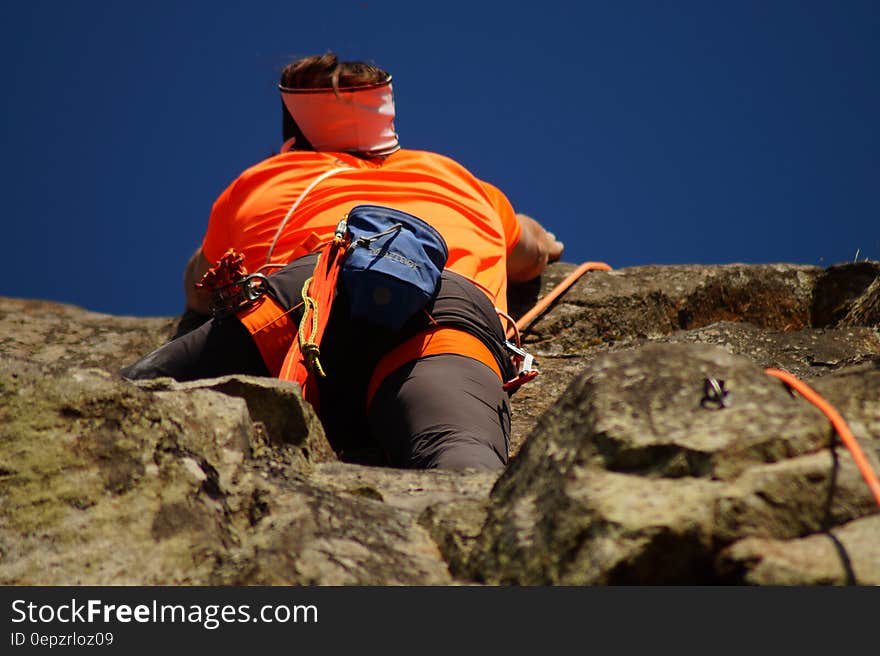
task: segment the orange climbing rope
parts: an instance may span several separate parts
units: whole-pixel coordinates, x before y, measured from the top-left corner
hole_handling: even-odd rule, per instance
[[[844,444],[850,452],[862,476],[868,485],[878,505],[880,505],[880,481],[875,473],[845,421],[836,409],[827,401],[808,385],[791,374],[782,370],[770,368],[765,370],[767,374],[776,378],[795,390],[805,399],[814,405],[828,417]]]
[[[585,273],[592,270],[611,271],[612,269],[608,264],[601,262],[585,262],[576,269],[553,289],[550,293],[539,301],[531,310],[526,313],[516,322],[515,327],[511,326],[506,333],[508,338],[513,336],[518,332],[525,331],[534,321],[539,316],[561,295]]]

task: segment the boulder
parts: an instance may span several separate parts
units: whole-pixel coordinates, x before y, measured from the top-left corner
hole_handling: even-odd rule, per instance
[[[492,490],[486,522],[465,572],[486,582],[531,585],[641,583],[728,583],[728,574],[715,567],[719,549],[745,537],[788,539],[804,537],[878,512],[878,507],[847,453],[839,453],[824,415],[749,360],[713,346],[690,344],[648,344],[643,347],[599,356],[580,373],[550,411],[544,414],[517,457]],[[880,415],[880,370],[872,366],[857,373],[864,396],[848,406],[852,429],[875,463],[880,462],[880,440],[873,430]],[[850,371],[821,379],[828,397],[845,394],[855,373]],[[727,407],[705,402],[705,379],[724,380]]]
[[[363,495],[347,493],[309,481],[309,472],[330,450],[319,424],[293,385],[244,377],[180,384],[161,381],[139,386],[96,369],[70,369],[58,378],[43,366],[3,356],[0,360],[0,393],[3,423],[0,432],[0,545],[0,583],[33,585],[204,584],[375,584],[450,583],[449,573],[435,543],[409,512]],[[291,411],[280,433],[266,417],[266,406],[284,399]],[[263,400],[255,404],[246,400],[261,391]]]
[[[880,515],[875,514],[843,525],[825,532],[798,539],[784,540],[753,537],[741,540],[722,551],[719,557],[719,572],[726,572],[730,580],[743,582],[753,585],[880,585],[880,541],[877,536],[880,529]]]

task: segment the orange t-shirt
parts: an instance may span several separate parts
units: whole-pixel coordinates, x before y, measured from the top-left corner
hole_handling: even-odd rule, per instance
[[[330,239],[339,220],[356,204],[371,204],[392,207],[419,217],[434,226],[446,240],[449,251],[447,268],[472,280],[486,291],[495,305],[506,311],[507,255],[520,239],[520,227],[510,202],[497,188],[476,178],[463,167],[447,157],[423,151],[400,150],[380,161],[368,161],[347,154],[297,151],[276,155],[244,171],[220,196],[214,204],[202,248],[206,259],[214,264],[230,247],[244,253],[247,270],[253,272],[265,264],[271,243],[284,218],[309,185],[325,172],[338,167],[350,167],[321,181],[303,197],[276,242],[270,261],[285,263],[308,253],[315,246],[309,239],[314,232],[321,241]]]

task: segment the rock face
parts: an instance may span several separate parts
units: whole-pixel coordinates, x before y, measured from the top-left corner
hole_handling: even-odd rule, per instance
[[[880,584],[880,510],[848,451],[841,446],[825,416],[763,369],[784,368],[807,382],[840,410],[875,470],[880,469],[880,262],[822,268],[791,265],[657,266],[587,273],[526,334],[525,343],[538,358],[543,375],[515,395],[511,465],[500,475],[475,472],[405,471],[338,461],[297,385],[243,375],[181,384],[166,379],[136,384],[118,378],[117,369],[164,342],[174,331],[173,319],[113,317],[54,303],[0,298],[0,584],[440,585],[755,584],[761,585]],[[510,290],[513,314],[520,315],[573,268],[557,263],[540,279]]]

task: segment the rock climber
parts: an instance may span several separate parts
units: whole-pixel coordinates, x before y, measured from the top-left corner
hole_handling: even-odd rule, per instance
[[[516,374],[504,346],[505,334],[497,310],[506,311],[507,283],[530,280],[561,255],[564,245],[532,218],[515,212],[505,194],[444,155],[401,148],[394,124],[395,112],[390,74],[369,63],[340,60],[334,53],[294,60],[280,75],[283,144],[279,152],[242,172],[214,202],[203,241],[188,263],[184,274],[187,313],[207,316],[211,311],[211,293],[197,285],[231,248],[241,254],[247,272],[265,270],[277,307],[290,320],[271,335],[272,345],[258,339],[257,328],[246,312],[207,321],[122,370],[129,380],[168,376],[181,381],[232,374],[275,375],[303,314],[301,289],[316,267],[315,245],[331,237],[340,218],[353,206],[364,203],[395,208],[422,219],[438,230],[448,245],[448,258],[436,296],[416,318],[393,335],[349,320],[344,305],[334,302],[320,349],[325,377],[319,380],[319,415],[331,442],[343,458],[355,460],[369,442],[377,444],[386,464],[404,468],[499,469],[507,463],[510,432],[510,405],[501,383]]]

